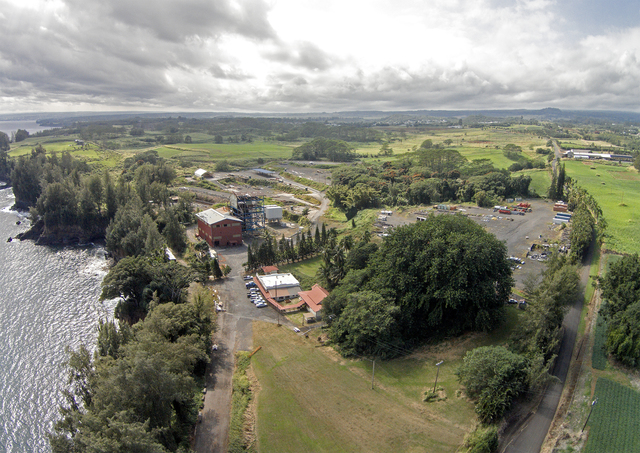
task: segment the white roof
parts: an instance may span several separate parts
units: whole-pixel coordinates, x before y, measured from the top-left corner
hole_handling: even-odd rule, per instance
[[[275,288],[281,288],[299,286],[300,283],[298,281],[292,274],[288,273],[283,273],[279,274],[275,274],[261,275],[257,277],[260,281],[264,288],[268,291]]]
[[[195,171],[195,176],[200,177],[201,177],[209,172],[208,171],[204,169],[201,168]]]
[[[222,213],[213,209],[209,209],[196,214],[196,216],[202,220],[207,224],[212,225],[224,220],[234,221],[241,222],[241,220],[235,217],[228,215]]]

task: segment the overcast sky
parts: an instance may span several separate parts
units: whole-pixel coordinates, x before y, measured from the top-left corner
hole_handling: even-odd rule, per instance
[[[640,111],[640,3],[628,0],[259,0],[0,0],[0,113],[19,112],[107,110],[278,112],[329,112],[350,110],[489,109],[522,108],[603,109]]]

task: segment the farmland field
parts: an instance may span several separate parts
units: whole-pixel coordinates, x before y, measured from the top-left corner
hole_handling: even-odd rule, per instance
[[[265,159],[284,158],[290,158],[293,146],[290,146],[268,142],[256,141],[250,143],[228,144],[200,143],[169,145],[160,148],[167,154],[169,149],[180,153],[172,155],[187,158],[193,155],[201,155],[212,161],[227,159],[231,160],[238,159],[252,159],[261,158]]]
[[[604,249],[630,253],[640,252],[640,176],[634,167],[572,160],[565,162],[567,175],[576,180],[578,184],[595,197],[603,211],[606,220],[608,224],[605,241]]]
[[[549,170],[544,169],[540,169],[536,170],[525,170],[511,174],[516,177],[522,174],[532,177],[531,183],[529,187],[530,192],[535,191],[536,194],[541,197],[546,197],[551,181],[551,175]]]
[[[599,378],[596,384],[595,397],[599,399],[594,408],[588,425],[590,430],[584,453],[635,453],[640,451],[640,393],[606,378]]]
[[[407,134],[407,138],[401,142],[394,142],[389,145],[394,151],[394,155],[401,155],[411,150],[414,146],[419,147],[425,140],[430,139],[435,144],[439,144],[448,139],[452,141],[451,145],[446,147],[456,150],[469,160],[488,158],[498,168],[508,168],[514,161],[505,157],[502,150],[504,146],[511,143],[522,147],[523,154],[532,159],[544,157],[536,154],[531,148],[546,147],[546,139],[539,138],[534,132],[523,129],[509,128],[474,128],[472,129],[437,129],[428,133],[411,135]],[[361,144],[356,147],[356,151],[360,154],[377,154],[381,146],[378,142],[369,144]]]

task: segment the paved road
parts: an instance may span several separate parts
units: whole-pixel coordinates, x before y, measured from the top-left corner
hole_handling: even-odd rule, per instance
[[[194,447],[196,453],[226,453],[228,437],[232,386],[231,382],[234,365],[234,355],[236,351],[243,350],[249,351],[252,347],[252,320],[258,320],[277,323],[278,315],[271,307],[256,308],[246,296],[246,290],[242,276],[242,264],[247,259],[246,246],[232,248],[218,249],[222,264],[229,264],[232,268],[232,272],[224,281],[214,285],[226,311],[219,314],[218,321],[218,330],[215,335],[215,340],[219,346],[218,351],[212,352],[212,361],[207,371],[206,380],[208,391],[205,397],[202,422],[197,426]]]
[[[552,374],[558,378],[559,382],[550,385],[547,389],[540,404],[535,412],[529,414],[517,428],[516,432],[509,435],[505,445],[500,451],[504,453],[538,453],[541,449],[543,443],[549,429],[559,403],[565,381],[571,361],[584,298],[584,291],[589,281],[589,265],[593,256],[593,245],[586,258],[586,263],[580,271],[581,291],[563,320],[564,332],[557,360]]]

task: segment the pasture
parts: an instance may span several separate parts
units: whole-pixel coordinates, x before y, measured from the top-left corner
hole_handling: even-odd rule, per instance
[[[418,134],[407,134],[405,139],[401,141],[395,141],[389,144],[396,156],[404,154],[418,148],[425,140],[430,139],[434,145],[442,144],[448,148],[456,150],[469,160],[480,159],[488,159],[498,168],[507,168],[515,162],[504,156],[503,151],[504,145],[513,144],[520,146],[524,155],[530,159],[545,158],[534,151],[538,147],[546,148],[546,139],[538,136],[535,130],[530,127],[524,128],[501,128],[487,127],[462,129],[451,128],[435,129]],[[381,147],[381,143],[357,144],[356,152],[360,154],[370,154],[377,155]],[[450,145],[445,144],[445,140],[452,140]]]
[[[604,248],[618,252],[631,253],[640,252],[640,175],[632,166],[598,162],[588,162],[576,160],[565,160],[566,173],[582,187],[595,197],[603,211],[608,227],[606,233]]]
[[[256,141],[246,143],[234,143],[226,144],[204,143],[199,143],[168,145],[158,148],[160,154],[161,150],[168,157],[174,157],[200,161],[236,160],[255,159],[287,159],[291,157],[291,153],[294,146],[270,142]]]

